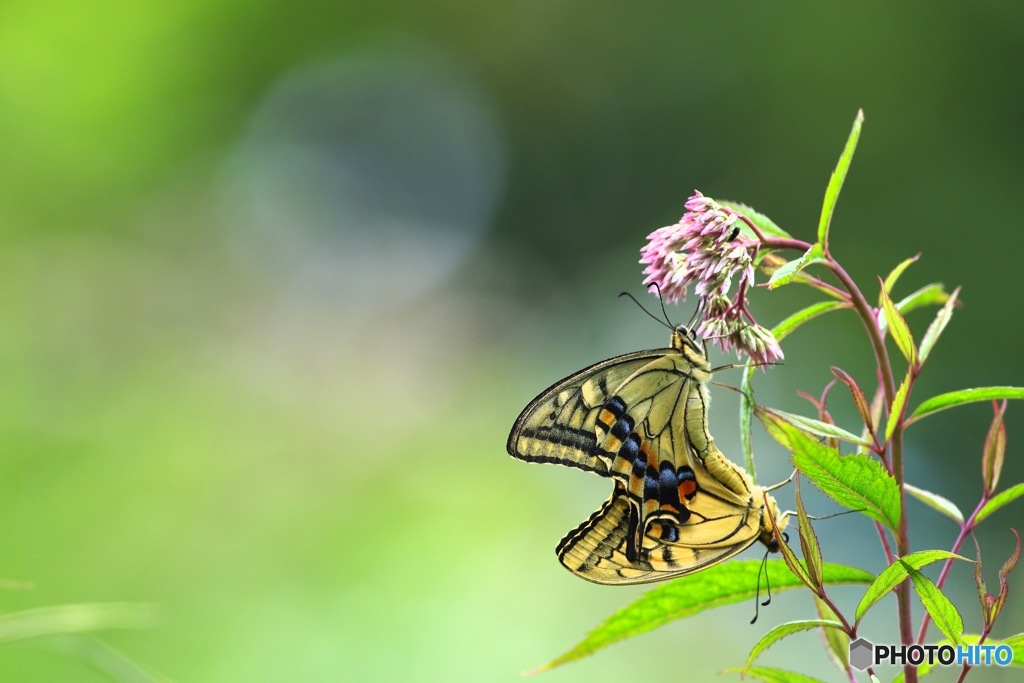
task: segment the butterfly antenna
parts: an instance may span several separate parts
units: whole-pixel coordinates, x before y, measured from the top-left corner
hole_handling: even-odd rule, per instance
[[[687,329],[692,328],[694,324],[700,315],[703,311],[704,305],[704,300],[703,298],[698,301],[698,304],[693,314],[687,323]]]
[[[768,552],[767,549],[760,565],[757,580],[757,586],[755,596],[755,613],[750,623],[753,624],[757,621],[759,614],[759,605],[767,605],[770,601],[770,585],[769,588],[769,597],[767,601],[763,603],[760,602],[760,589],[762,572],[765,576],[767,586],[768,584],[768,578],[766,566]]]
[[[809,520],[820,521],[857,512],[864,512],[863,507],[858,509],[852,509],[821,516],[815,516],[809,515],[807,516]],[[796,512],[787,510],[782,513],[786,515],[796,515]]]
[[[786,479],[765,489],[768,492],[776,490],[792,482],[796,475],[798,470],[794,469],[790,476]]]
[[[653,284],[657,290],[660,305],[665,321],[670,328],[674,329],[674,326],[670,318],[667,313],[665,306],[664,299],[660,286],[656,282],[651,284]],[[687,327],[689,328],[689,324]]]
[[[635,303],[650,317],[659,323],[666,326],[670,329],[674,330],[674,328],[671,324],[667,324],[649,311],[629,292],[623,291],[617,296],[621,297],[625,296],[630,298]]]

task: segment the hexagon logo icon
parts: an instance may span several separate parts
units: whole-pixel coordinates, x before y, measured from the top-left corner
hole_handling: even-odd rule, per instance
[[[873,651],[874,647],[872,643],[863,638],[859,638],[851,642],[849,648],[849,660],[851,665],[859,670],[864,670],[873,664]]]

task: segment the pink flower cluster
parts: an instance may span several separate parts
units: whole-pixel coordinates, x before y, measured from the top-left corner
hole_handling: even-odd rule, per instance
[[[688,286],[694,283],[694,290],[700,298],[703,318],[696,332],[726,351],[733,350],[747,355],[758,363],[771,363],[783,357],[782,350],[770,330],[759,325],[748,310],[746,291],[755,284],[753,259],[759,247],[759,241],[742,238],[738,224],[739,216],[698,191],[684,204],[687,211],[678,223],[658,229],[648,236],[648,243],[641,250],[641,263],[646,265],[644,284],[670,302],[685,298]],[[739,275],[735,294],[730,296],[734,278]]]

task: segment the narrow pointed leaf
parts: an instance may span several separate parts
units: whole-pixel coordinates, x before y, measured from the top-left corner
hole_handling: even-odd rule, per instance
[[[134,603],[83,603],[37,608],[0,615],[0,644],[31,638],[61,634],[85,633],[104,630],[152,628],[156,623],[156,611],[152,605]]]
[[[772,333],[779,342],[800,326],[809,321],[817,317],[829,312],[845,308],[849,308],[851,306],[840,301],[827,301],[814,304],[791,315],[778,324],[772,329]]]
[[[793,281],[795,276],[805,268],[813,264],[825,262],[825,257],[824,250],[819,242],[809,248],[803,255],[796,259],[788,262],[775,270],[771,276],[767,285],[769,289],[775,289]]]
[[[932,283],[917,290],[895,304],[897,309],[904,315],[923,307],[937,305],[942,305],[948,300],[949,296],[942,283]]]
[[[837,367],[833,366],[830,368],[833,375],[847,386],[852,396],[857,409],[865,425],[871,425],[871,416],[870,407],[865,394],[853,378],[843,370]]]
[[[980,548],[976,538],[972,533],[972,537],[976,550],[976,556],[974,570],[974,578],[978,594],[980,607],[984,622],[987,627],[991,626],[990,610],[987,598],[987,590],[983,575],[982,559]]]
[[[886,425],[885,436],[886,443],[890,439],[893,433],[902,420],[905,404],[912,380],[912,373],[908,370],[907,374],[901,383],[894,397],[892,405]]]
[[[794,465],[817,487],[841,505],[857,510],[895,530],[900,517],[900,495],[895,481],[877,460],[861,454],[839,455],[838,451],[816,441],[785,421],[765,411],[756,409],[756,413],[772,437],[791,452]]]
[[[802,674],[773,668],[761,667],[753,667],[741,674],[743,675],[755,678],[765,683],[824,683],[819,679]],[[731,668],[723,671],[722,673],[727,673],[744,672],[742,668]]]
[[[879,385],[870,405],[870,429],[866,424],[861,433],[862,439],[876,439],[875,435],[881,423],[881,416],[885,399],[883,387]],[[868,448],[862,447],[857,451],[862,454],[867,454]]]
[[[892,292],[899,278],[907,268],[918,260],[921,254],[919,253],[914,256],[906,259],[895,267],[890,274],[884,279],[884,289],[888,292]],[[878,307],[882,309],[883,303],[880,297]]]
[[[999,593],[994,603],[991,614],[990,622],[994,621],[1002,609],[1006,601],[1008,594],[1008,576],[1018,562],[1021,552],[1021,540],[1019,535],[1016,530],[1011,528],[1016,540],[1016,546],[1014,551],[1001,568],[998,574],[1000,585]]]
[[[848,295],[841,290],[827,285],[815,278],[798,270],[792,278],[792,282],[807,285],[833,298],[842,302],[848,306]],[[771,276],[778,270],[786,266],[791,261],[773,252],[767,252],[761,251],[755,261],[756,265],[765,273]]]
[[[1005,400],[1001,403],[993,402],[993,406],[995,415],[988,431],[983,449],[982,470],[985,490],[990,496],[996,489],[1004,461],[1006,441],[1006,431],[1003,416],[1007,405]]]
[[[751,220],[766,237],[777,237],[791,239],[791,235],[782,229],[768,217],[745,204],[727,200],[716,200],[720,204],[744,215]],[[749,238],[757,238],[751,229],[742,221],[739,221],[735,224],[739,226],[744,233]]]
[[[828,657],[839,670],[845,674],[849,669],[849,650],[850,638],[843,630],[832,628],[821,628],[820,630]],[[821,620],[836,622],[841,621],[833,609],[818,596],[813,595],[817,611]]]
[[[821,627],[832,629],[842,629],[842,624],[837,621],[823,620],[803,620],[780,624],[772,629],[757,642],[752,649],[743,668],[744,673],[749,672],[751,666],[758,656],[779,640],[796,633]]]
[[[872,446],[871,442],[864,439],[833,424],[779,410],[767,408],[763,410],[777,417],[806,432],[828,438],[836,438],[863,446]]]
[[[1004,506],[1014,501],[1024,495],[1024,482],[1003,491],[987,502],[978,513],[975,518],[975,524],[977,524]]]
[[[963,514],[953,502],[938,494],[913,486],[909,483],[905,483],[905,491],[930,507],[952,519],[962,525],[965,522]]]
[[[894,341],[904,357],[912,367],[916,364],[917,350],[909,327],[901,314],[896,307],[885,288],[884,283],[880,281],[880,297],[883,303],[883,311]]]
[[[908,565],[915,569],[919,569],[928,564],[941,560],[956,559],[966,560],[968,559],[946,551],[936,550],[929,550],[912,553],[897,560],[878,575],[859,603],[855,613],[855,625],[859,623],[868,610],[882,598],[893,590],[907,578],[906,566]]]
[[[920,358],[919,362],[922,366],[951,318],[955,306],[957,302],[957,297],[961,287],[957,287],[939,311],[927,330],[921,342],[919,353]]]
[[[1014,653],[1013,660],[1010,665],[1014,667],[1024,667],[1024,632],[1001,640],[1001,642],[1011,647]]]
[[[985,387],[965,389],[941,394],[930,398],[921,403],[914,411],[908,423],[913,422],[932,414],[952,407],[981,401],[1011,399],[1024,399],[1024,388],[1004,386],[997,387]]]
[[[740,413],[740,432],[741,448],[747,470],[751,477],[752,482],[756,485],[757,481],[757,474],[753,454],[753,448],[751,435],[752,419],[755,404],[752,386],[751,382],[755,368],[749,367],[744,369],[741,376],[739,409]]]
[[[896,303],[897,310],[905,316],[912,311],[928,306],[941,306],[948,300],[950,295],[946,292],[943,283],[932,283],[921,288]],[[884,333],[888,330],[888,322],[884,316],[879,321],[880,330]]]
[[[802,553],[808,569],[808,574],[814,585],[811,587],[820,590],[822,578],[822,558],[819,541],[811,525],[800,495],[800,485],[798,477],[795,489],[795,500],[798,518],[798,529]]]
[[[812,578],[807,566],[798,559],[786,540],[776,522],[774,516],[768,515],[775,539],[778,544],[783,560],[793,574],[799,578],[805,585],[813,591],[819,591],[820,583],[816,583]]]
[[[864,117],[862,110],[858,110],[851,132],[827,187],[818,228],[818,243],[824,246],[828,246],[828,239],[829,227],[837,200],[849,168],[855,150],[858,142]]]
[[[949,600],[930,580],[909,564],[901,560],[923,605],[940,631],[952,642],[958,645],[962,644],[962,640],[964,625],[960,614]]]
[[[610,617],[573,648],[550,663],[537,669],[535,673],[585,657],[613,643],[653,629],[680,618],[688,617],[710,608],[754,599],[761,560],[734,560],[660,585]],[[825,563],[823,570],[825,584],[869,584],[875,578],[861,569]],[[768,560],[764,565],[774,592],[804,587],[804,583],[794,575],[782,560]]]

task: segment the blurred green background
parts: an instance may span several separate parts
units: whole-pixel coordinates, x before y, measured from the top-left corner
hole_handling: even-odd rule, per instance
[[[555,379],[611,354],[664,345],[665,331],[615,294],[641,291],[638,250],[650,230],[677,220],[692,190],[752,204],[798,237],[812,237],[823,191],[858,106],[867,113],[864,133],[833,223],[833,251],[873,296],[875,277],[920,250],[896,295],[933,281],[964,285],[960,307],[911,400],[971,385],[1022,384],[1019,199],[1024,148],[1021,42],[1024,4],[854,3],[368,2],[7,2],[0,4],[0,341],[0,578],[33,582],[33,589],[0,591],[3,611],[80,602],[140,601],[159,607],[155,628],[104,632],[101,641],[173,681],[508,681],[555,656],[645,589],[600,587],[578,580],[558,566],[552,546],[606,497],[608,483],[575,471],[517,463],[503,453],[507,430],[528,399]],[[549,681],[704,680],[737,663],[769,625],[811,614],[809,596],[787,592],[748,627],[751,605],[729,607],[669,626],[544,676]],[[820,392],[834,363],[871,385],[870,352],[853,315],[836,314],[785,340],[786,364],[757,377],[759,401],[808,413],[796,391]],[[909,436],[908,478],[972,510],[980,491],[979,455],[991,408],[977,404],[922,423]],[[1,681],[109,681],[94,643],[57,637],[0,648]],[[826,559],[879,570],[883,562],[872,527],[852,516],[820,523]],[[772,649],[764,661],[836,681],[815,636],[804,633]],[[990,576],[1008,554],[1019,507],[994,516],[979,535]],[[940,515],[913,505],[914,547],[949,547],[956,529]],[[738,457],[735,396],[717,389],[710,424],[723,451]],[[759,297],[762,323],[772,324],[816,297],[792,287]],[[1005,483],[1023,479],[1021,406],[1011,405]],[[761,480],[770,483],[789,474],[785,455],[756,428]],[[949,583],[971,631],[980,627],[967,564]],[[896,635],[891,597],[869,618],[864,633],[877,643]],[[1024,631],[1024,601],[1014,594],[995,636]],[[832,411],[849,425],[856,414],[839,390]],[[808,496],[813,515],[835,509],[822,497]],[[1017,680],[1004,671],[978,671],[977,680]],[[855,605],[860,588],[837,590],[840,602]],[[921,335],[932,314],[918,312],[909,321]]]

